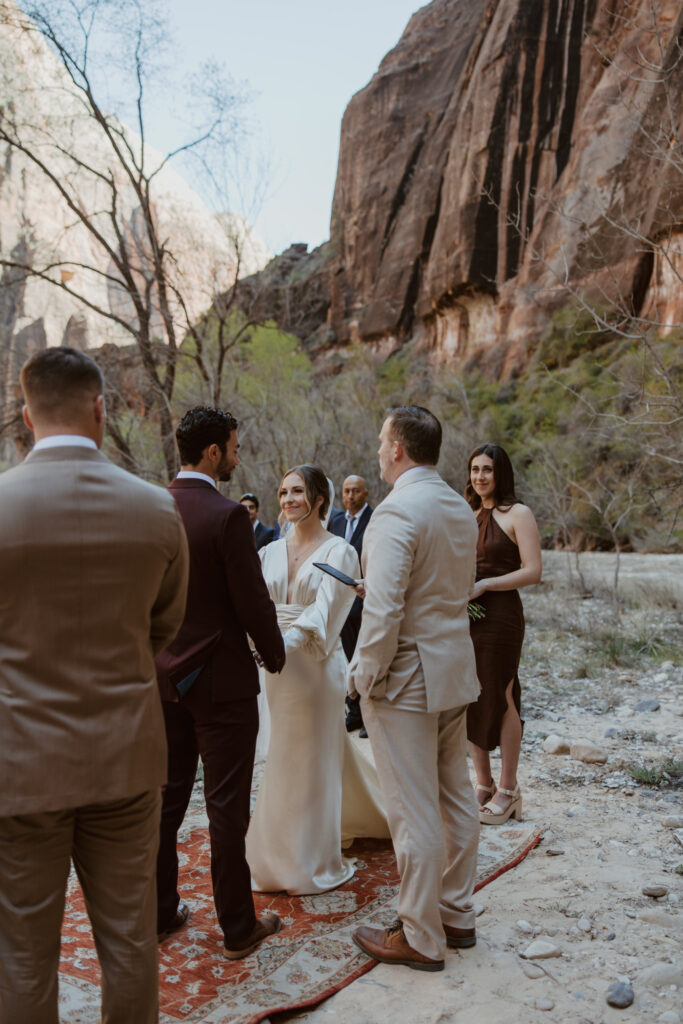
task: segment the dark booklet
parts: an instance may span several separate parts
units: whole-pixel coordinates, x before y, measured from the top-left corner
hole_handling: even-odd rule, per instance
[[[346,585],[352,586],[356,587],[356,581],[351,577],[333,566],[326,563],[313,562],[314,566],[327,573]]]

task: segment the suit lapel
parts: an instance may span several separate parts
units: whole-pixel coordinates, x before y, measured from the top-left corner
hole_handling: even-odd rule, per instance
[[[359,519],[350,541],[351,545],[360,553],[363,535],[368,522],[371,516],[373,509],[368,505]],[[347,521],[345,514],[341,514],[329,525],[329,531],[335,535],[343,538],[345,537]]]
[[[357,524],[351,539],[351,543],[360,555],[362,548],[363,539],[366,528],[372,514],[372,508],[368,505],[362,514]]]
[[[345,534],[346,520],[344,515],[340,515],[335,518],[330,525],[329,530],[335,535],[343,538]]]

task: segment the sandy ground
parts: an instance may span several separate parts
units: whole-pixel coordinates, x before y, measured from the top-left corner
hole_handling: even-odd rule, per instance
[[[381,965],[316,1008],[275,1018],[273,1022],[368,1024],[471,1024],[511,1024],[522,1021],[587,1022],[638,1021],[674,1024],[683,1020],[683,874],[683,816],[679,771],[683,771],[683,667],[680,663],[680,611],[683,606],[683,556],[623,556],[620,591],[625,602],[618,615],[609,592],[614,556],[581,556],[590,598],[568,577],[566,556],[550,552],[545,559],[544,583],[523,594],[527,621],[524,661],[520,671],[526,724],[519,777],[525,800],[525,820],[547,825],[545,841],[520,865],[478,893],[477,948],[448,954],[444,972],[432,974]],[[608,756],[605,764],[589,764],[543,751],[543,741],[553,732],[568,740],[590,739]],[[619,979],[631,982],[636,999],[624,1010],[606,1004],[608,986]],[[550,941],[560,955],[531,963],[520,956],[536,937]],[[661,884],[667,891],[660,899],[644,896],[642,887]],[[639,712],[635,706],[645,698],[656,699],[659,709]],[[636,781],[631,771],[652,770],[650,781]]]

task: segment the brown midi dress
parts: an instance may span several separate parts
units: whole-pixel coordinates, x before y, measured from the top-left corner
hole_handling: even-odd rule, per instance
[[[521,712],[521,689],[517,674],[525,628],[522,603],[517,590],[499,591],[487,590],[476,599],[486,611],[484,619],[470,621],[470,630],[475,652],[477,673],[482,689],[478,700],[468,706],[467,727],[468,740],[483,749],[492,750],[499,746],[502,720],[507,708],[505,690],[513,679],[512,698],[517,711]],[[477,547],[476,580],[502,576],[521,568],[521,561],[518,547],[496,522],[492,509],[481,508],[478,512],[479,531]]]

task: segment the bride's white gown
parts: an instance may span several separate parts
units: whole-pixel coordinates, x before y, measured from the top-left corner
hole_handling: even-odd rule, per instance
[[[287,662],[281,675],[265,674],[271,732],[266,764],[246,841],[253,888],[258,891],[286,891],[292,894],[309,894],[329,890],[346,882],[354,873],[353,863],[341,856],[342,838],[389,836],[374,766],[356,751],[345,730],[343,706],[346,689],[347,664],[339,636],[355,595],[353,590],[312,566],[313,561],[328,562],[354,578],[359,571],[356,551],[340,537],[330,536],[300,567],[293,583],[291,603],[287,603],[288,575],[286,540],[277,540],[261,550],[264,577],[277,608],[279,623],[287,644]]]

